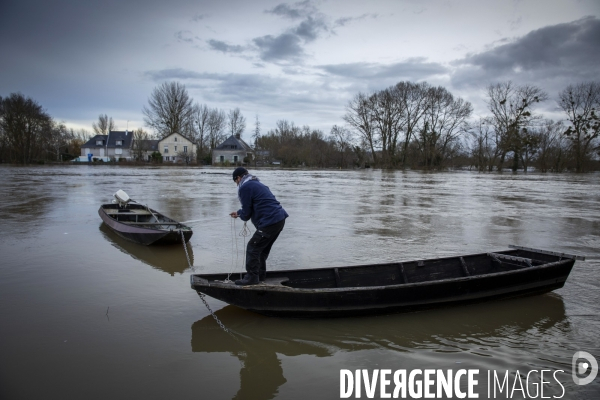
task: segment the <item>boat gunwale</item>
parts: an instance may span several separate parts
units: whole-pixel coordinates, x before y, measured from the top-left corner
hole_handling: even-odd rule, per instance
[[[282,283],[275,285],[260,285],[262,284],[243,286],[239,286],[232,283],[224,283],[213,281],[209,281],[201,277],[202,274],[194,274],[190,275],[191,284],[194,290],[202,291],[196,287],[209,287],[238,290],[277,291],[295,292],[302,293],[312,293],[316,292],[323,293],[349,292],[358,291],[389,290],[401,288],[417,287],[429,285],[442,284],[453,282],[467,282],[479,279],[509,275],[514,275],[535,270],[556,267],[558,265],[576,261],[573,259],[566,258],[552,262],[505,271],[460,277],[409,283],[400,283],[388,285],[368,286],[354,286],[330,288],[296,288],[284,285]],[[463,257],[487,255],[487,253],[442,258],[433,260],[453,259]],[[344,267],[349,268],[394,264],[392,263],[387,263],[383,264],[376,264],[353,266]],[[311,270],[332,270],[339,267],[326,267]],[[196,276],[207,283],[196,282],[192,279]],[[305,271],[296,269],[291,271]],[[206,275],[218,275],[216,274],[203,274]],[[276,271],[283,273],[286,271]],[[420,260],[418,260],[408,262],[415,262]]]

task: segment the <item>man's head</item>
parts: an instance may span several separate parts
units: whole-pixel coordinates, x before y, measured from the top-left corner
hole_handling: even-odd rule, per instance
[[[245,168],[241,167],[239,167],[234,170],[232,175],[233,177],[233,181],[237,183],[239,178],[244,176],[248,174],[248,172]]]

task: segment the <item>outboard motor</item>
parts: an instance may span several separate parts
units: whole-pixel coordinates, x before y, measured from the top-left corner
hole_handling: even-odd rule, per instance
[[[132,201],[132,200],[128,195],[127,193],[122,190],[118,190],[114,195],[114,196],[116,200],[113,200],[113,203],[117,203],[120,205],[119,206],[123,207],[127,206],[128,203]]]

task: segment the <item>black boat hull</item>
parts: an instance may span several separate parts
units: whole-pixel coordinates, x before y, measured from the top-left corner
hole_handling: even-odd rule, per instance
[[[191,275],[192,289],[233,305],[268,316],[300,318],[357,316],[407,312],[437,307],[546,293],[563,287],[574,264],[574,259],[557,259],[539,261],[539,265],[527,266],[512,264],[504,269],[480,265],[488,262],[485,254],[414,262],[351,267],[267,272],[267,283],[243,287],[228,283],[217,282],[225,279],[227,275]],[[435,279],[436,276],[448,275],[447,269],[453,268],[460,258],[463,265],[469,264],[463,276]],[[329,274],[339,287],[320,287],[334,284],[325,283]],[[417,275],[428,266],[430,270],[429,274]],[[412,284],[410,280],[421,280]],[[379,279],[382,285],[375,285]]]

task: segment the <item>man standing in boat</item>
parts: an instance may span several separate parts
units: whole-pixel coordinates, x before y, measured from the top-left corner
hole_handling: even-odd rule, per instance
[[[234,281],[236,285],[254,285],[265,279],[266,273],[266,262],[273,244],[277,239],[285,224],[285,219],[289,216],[266,185],[261,183],[257,177],[248,173],[244,167],[237,167],[233,173],[233,179],[238,187],[238,196],[242,208],[229,214],[233,218],[240,218],[244,221],[251,220],[257,229],[247,245],[246,262],[246,274],[243,279]]]

